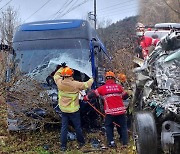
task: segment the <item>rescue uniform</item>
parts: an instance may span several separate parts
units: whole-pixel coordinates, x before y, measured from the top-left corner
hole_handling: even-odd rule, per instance
[[[80,120],[80,116],[79,107],[80,109],[79,100],[79,91],[84,90],[91,87],[93,80],[92,78],[90,79],[86,82],[81,82],[73,80],[73,77],[68,77],[62,78],[60,75],[62,69],[60,68],[56,73],[55,72],[54,79],[59,91],[58,92],[58,104],[62,113],[62,123],[60,140],[61,142],[61,147],[66,147],[67,142],[68,124],[69,120],[71,120],[75,128],[76,133],[78,142],[82,144],[84,144],[85,143],[84,138],[82,134],[81,124]]]
[[[144,36],[142,36],[142,38],[140,42],[140,46],[142,47],[142,52],[144,60],[150,53],[150,50],[153,50],[149,48],[157,46],[155,45],[160,41],[158,39],[154,39],[150,37]]]
[[[114,82],[116,81],[112,79],[108,79],[110,80],[106,80],[106,83],[87,95],[87,99],[90,99],[94,97],[101,96],[103,97],[104,101],[104,110],[106,114],[105,120],[105,124],[107,139],[108,143],[110,144],[114,137],[114,130],[113,132],[114,127],[113,122],[115,122],[121,126],[119,127],[117,127],[118,134],[120,135],[121,139],[122,139],[123,145],[127,145],[128,141],[127,124],[126,113],[126,109],[123,102],[123,97],[125,100],[128,96],[127,93],[123,90],[122,86]]]

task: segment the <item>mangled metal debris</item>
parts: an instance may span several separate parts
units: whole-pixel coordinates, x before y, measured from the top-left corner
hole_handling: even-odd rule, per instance
[[[174,31],[162,39],[158,46],[155,49],[149,56],[149,58],[145,61],[143,66],[135,69],[136,77],[137,80],[136,85],[133,101],[136,113],[135,112],[134,129],[134,137],[138,153],[156,153],[160,142],[162,150],[166,153],[173,153],[177,154],[180,150],[180,31]],[[160,139],[160,141],[157,140]]]

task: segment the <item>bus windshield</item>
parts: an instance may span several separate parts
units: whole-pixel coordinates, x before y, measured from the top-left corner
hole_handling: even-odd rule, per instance
[[[15,45],[15,60],[19,69],[22,73],[34,78],[35,79],[42,82],[55,70],[56,66],[62,63],[62,62],[66,62],[68,66],[81,72],[84,73],[89,76],[92,76],[91,71],[91,64],[89,59],[90,55],[89,45],[87,40],[75,39],[58,39],[56,40],[39,40],[23,42],[24,43]]]

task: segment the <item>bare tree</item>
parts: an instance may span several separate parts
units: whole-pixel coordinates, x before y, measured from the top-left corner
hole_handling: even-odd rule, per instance
[[[179,0],[139,0],[139,21],[144,23],[145,24],[150,25],[154,25],[155,23],[162,22],[179,22],[180,20],[180,16],[179,12],[180,8],[180,4]]]
[[[177,1],[179,4],[177,6],[178,10],[177,10],[176,10],[175,6],[173,8],[173,5],[172,7],[170,3],[172,3],[174,5],[175,5],[176,4],[171,2],[171,1],[168,3],[168,1],[164,0],[163,0],[166,5],[175,13],[179,15],[180,15],[180,11],[179,12],[178,9],[179,11],[180,9],[180,1],[179,0]],[[175,1],[174,0],[174,2],[175,2]]]
[[[110,19],[100,19],[102,20],[97,20],[97,29],[101,28],[105,28],[111,25],[112,24],[112,20]]]
[[[6,10],[1,12],[0,25],[0,30],[1,40],[1,44],[6,44],[10,47],[12,47],[12,43],[13,35],[17,26],[19,25],[20,21],[19,17],[18,19],[18,14],[16,10],[14,10],[14,8],[10,6],[6,9]]]

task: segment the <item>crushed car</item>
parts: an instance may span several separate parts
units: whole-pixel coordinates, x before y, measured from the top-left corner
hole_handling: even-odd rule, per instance
[[[136,80],[133,97],[133,104],[134,108],[133,119],[133,135],[134,141],[136,148],[138,154],[154,154],[161,153],[178,154],[180,151],[180,24],[174,24],[171,26],[168,34],[162,37],[160,41],[154,50],[144,62],[141,61],[137,64],[142,65],[133,69],[136,76]],[[158,24],[162,27],[166,26]],[[134,61],[138,61],[137,59]]]

